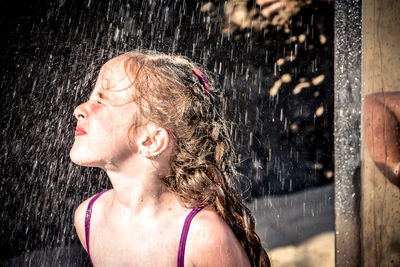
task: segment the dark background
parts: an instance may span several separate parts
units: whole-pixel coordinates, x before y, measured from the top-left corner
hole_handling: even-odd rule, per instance
[[[260,33],[249,29],[234,32],[230,39],[220,33],[223,22],[223,1],[214,1],[215,7],[211,12],[199,12],[202,2],[188,1],[93,1],[88,0],[30,1],[0,1],[0,79],[1,104],[0,199],[2,208],[0,214],[0,262],[5,265],[8,259],[38,251],[51,251],[50,257],[62,258],[56,248],[71,248],[68,252],[78,256],[78,266],[87,260],[75,246],[78,242],[73,227],[73,211],[80,202],[103,188],[111,187],[105,174],[99,170],[79,167],[71,163],[68,154],[72,144],[74,128],[73,108],[87,98],[101,65],[114,56],[133,49],[154,49],[168,53],[183,54],[204,65],[210,70],[218,73],[228,101],[227,115],[232,121],[232,135],[238,151],[239,169],[243,175],[241,187],[246,201],[272,194],[286,194],[333,182],[326,174],[333,169],[333,4],[315,2],[292,18],[289,33],[271,26]],[[296,95],[291,92],[301,78],[311,79],[323,73],[326,77],[321,84],[309,87]],[[292,81],[281,86],[278,96],[270,97],[269,90],[280,76],[286,73],[292,75]],[[285,57],[296,52],[296,59],[279,67],[274,62]],[[306,42],[287,42],[288,38],[306,33]],[[315,110],[322,105],[324,109],[324,116],[315,116]],[[328,39],[324,45],[318,40],[321,33]],[[290,125],[296,123],[298,131],[292,131]],[[249,0],[249,8],[255,4]]]

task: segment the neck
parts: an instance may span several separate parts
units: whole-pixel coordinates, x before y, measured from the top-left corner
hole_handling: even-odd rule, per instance
[[[177,199],[166,187],[161,180],[167,173],[164,169],[160,167],[149,159],[144,158],[137,160],[140,162],[125,164],[125,166],[107,166],[105,169],[113,186],[113,195],[112,208],[117,211],[123,216],[135,216],[141,213],[146,212],[155,215],[163,208],[168,207],[177,203]]]

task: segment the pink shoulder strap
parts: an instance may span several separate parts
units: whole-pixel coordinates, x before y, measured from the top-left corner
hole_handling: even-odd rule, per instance
[[[205,207],[210,203],[206,202],[195,208],[189,213],[185,220],[181,235],[179,247],[178,252],[178,257],[177,266],[180,267],[184,267],[184,258],[186,241],[190,224],[194,216]]]
[[[93,265],[92,259],[91,259],[89,246],[90,228],[90,223],[92,211],[92,208],[95,201],[104,193],[111,189],[106,189],[99,193],[94,197],[90,200],[86,211],[85,220],[85,232],[86,246],[90,261],[91,261],[92,265]]]

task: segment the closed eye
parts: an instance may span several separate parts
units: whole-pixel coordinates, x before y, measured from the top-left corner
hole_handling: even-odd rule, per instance
[[[92,94],[89,96],[89,100],[88,101],[93,103],[100,104],[100,105],[104,104],[109,101],[107,97],[105,97],[102,93],[98,92],[94,94]]]
[[[88,103],[89,102],[97,104],[101,104],[100,105],[105,103],[101,102],[103,101],[99,99],[88,99]]]

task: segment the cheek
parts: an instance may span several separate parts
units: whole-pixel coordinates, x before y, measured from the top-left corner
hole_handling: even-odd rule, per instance
[[[119,119],[119,120],[110,121],[105,127],[107,127],[106,130],[108,137],[112,142],[116,142],[122,144],[128,144],[129,134],[129,129],[130,131],[131,124],[130,120]]]
[[[98,105],[94,105],[94,103],[90,108],[90,114],[93,116],[97,116],[97,115],[103,108],[102,106],[97,104]]]
[[[132,124],[132,109],[127,109],[113,110],[110,112],[102,112],[101,107],[93,107],[92,113],[93,117],[92,124],[92,131],[97,137],[97,141],[103,141],[108,143],[110,142],[114,143],[116,142],[120,143],[125,141],[129,139],[130,131]]]
[[[132,109],[122,109],[120,113],[119,111],[119,114],[115,115],[114,126],[115,124],[115,129],[119,130],[117,131],[123,131],[128,137],[129,132],[132,132],[130,130],[132,127],[134,123],[134,119],[132,111]]]

